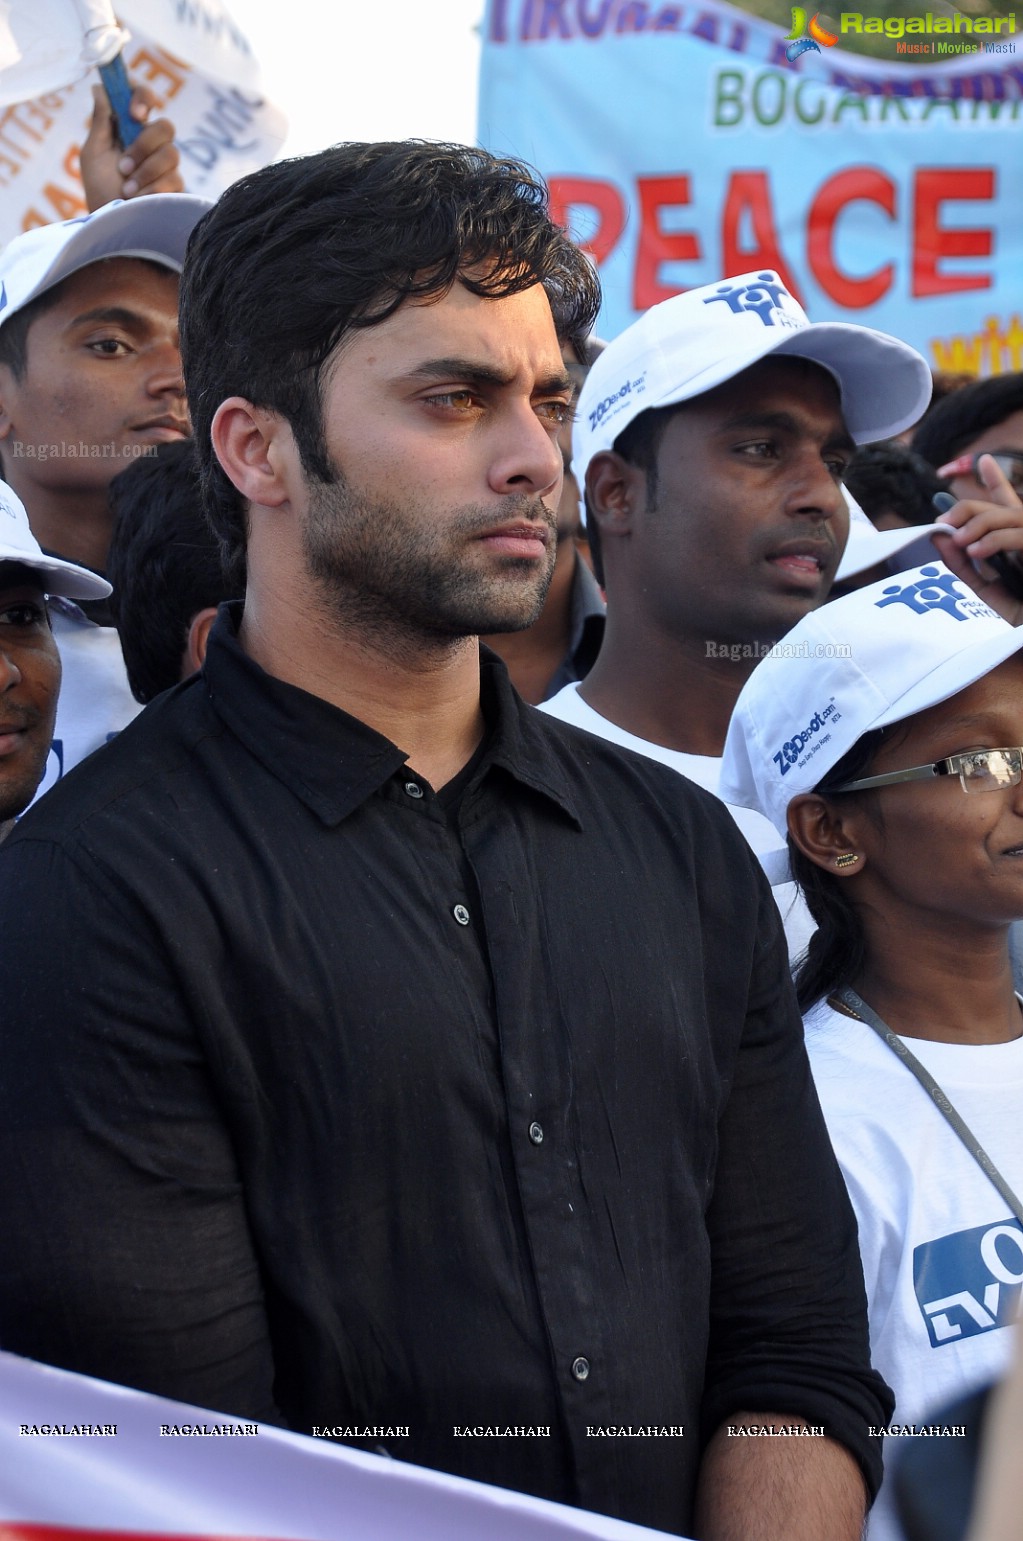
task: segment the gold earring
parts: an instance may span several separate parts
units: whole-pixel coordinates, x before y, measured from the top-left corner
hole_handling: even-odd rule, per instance
[[[858,862],[859,858],[858,854],[850,852],[839,855],[835,857],[835,865],[837,868],[844,869],[850,868]]]

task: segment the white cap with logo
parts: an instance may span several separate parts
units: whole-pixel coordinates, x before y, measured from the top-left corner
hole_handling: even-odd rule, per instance
[[[759,271],[696,288],[654,306],[610,343],[593,364],[581,392],[573,435],[573,467],[581,487],[592,456],[612,447],[621,432],[645,410],[686,402],[729,380],[771,353],[804,358],[823,366],[837,381],[845,423],[856,444],[892,437],[919,420],[931,397],[931,372],[922,354],[894,337],[853,323],[812,323],[774,271]]]
[[[950,534],[951,528],[948,524],[938,523],[907,526],[883,531],[876,528],[844,485],[842,491],[849,510],[849,533],[847,543],[835,574],[835,582],[840,583],[883,563],[889,563],[889,570],[900,571],[907,567],[915,567],[940,556],[941,546],[931,541],[934,534]]]
[[[98,574],[65,560],[44,554],[31,531],[26,510],[20,499],[6,483],[0,481],[0,563],[10,562],[39,572],[45,592],[75,599],[103,599],[111,593],[111,585]]]
[[[786,809],[794,796],[813,790],[867,732],[903,720],[955,695],[1023,648],[1023,627],[1012,627],[941,563],[937,560],[855,591],[805,616],[757,665],[738,698],[726,738],[719,788],[723,800],[762,811],[784,836],[787,828]]]
[[[155,194],[132,200],[115,200],[91,214],[33,229],[11,240],[0,253],[0,327],[32,300],[83,267],[107,258],[124,257],[153,261],[180,274],[191,230],[212,204],[207,200],[190,194]]]

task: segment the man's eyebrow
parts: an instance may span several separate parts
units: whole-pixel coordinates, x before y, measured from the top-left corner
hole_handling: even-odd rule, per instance
[[[950,718],[941,725],[941,733],[959,733],[983,730],[984,736],[990,736],[993,730],[1001,733],[1002,729],[999,725],[999,715],[997,711],[987,710],[975,713],[966,713]]]
[[[124,306],[102,306],[75,316],[68,325],[72,327],[99,322],[108,322],[128,327],[136,327],[145,324],[145,318],[138,312]]]
[[[411,381],[464,381],[468,384],[496,388],[506,387],[513,383],[515,376],[497,369],[492,365],[468,358],[449,357],[425,360],[403,377]],[[572,379],[564,369],[538,380],[534,385],[533,394],[572,394]]]
[[[799,419],[787,412],[752,411],[747,413],[739,413],[723,422],[721,426],[723,431],[767,429],[771,428],[781,431],[793,433],[801,432],[804,425]],[[826,442],[831,447],[839,447],[854,450],[857,445],[844,425],[832,433]]]

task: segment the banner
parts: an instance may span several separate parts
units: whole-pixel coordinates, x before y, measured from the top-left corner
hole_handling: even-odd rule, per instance
[[[131,35],[123,53],[132,82],[148,85],[158,98],[157,115],[166,116],[175,124],[186,191],[214,198],[235,179],[275,159],[286,136],[287,120],[263,95],[258,66],[246,39],[220,0],[124,0],[116,6],[118,19]],[[91,87],[99,78],[81,65],[81,30],[73,0],[20,0],[15,7],[0,5],[0,120],[0,246],[25,229],[86,212],[78,168],[78,156],[92,113]]]
[[[0,1353],[0,1541],[177,1541],[186,1536],[218,1541],[229,1537],[263,1541],[476,1541],[664,1541],[663,1533],[374,1455],[172,1402]]]
[[[791,32],[719,0],[677,5],[659,0],[488,0],[481,71],[479,137],[494,152],[517,155],[539,168],[551,185],[554,210],[597,261],[606,295],[598,332],[612,337],[649,306],[684,289],[762,267],[777,269],[814,320],[846,320],[893,332],[918,347],[936,368],[987,374],[1023,368],[1023,14],[970,21],[937,0],[932,14],[896,19],[843,11],[832,33],[795,6]],[[879,51],[872,57],[850,51],[848,44],[864,41]]]

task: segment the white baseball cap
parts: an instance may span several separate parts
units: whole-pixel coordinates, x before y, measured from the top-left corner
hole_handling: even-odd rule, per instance
[[[847,488],[843,487],[842,492],[849,509],[849,533],[847,543],[835,574],[835,583],[841,583],[882,563],[892,562],[892,570],[898,571],[908,567],[915,567],[940,556],[940,547],[932,544],[931,537],[936,533],[950,535],[952,526],[940,523],[906,526],[897,529],[882,531],[876,528]],[[893,562],[896,557],[901,558],[899,563]]]
[[[903,720],[955,695],[1023,648],[1023,628],[1011,626],[937,560],[845,595],[804,617],[757,665],[740,694],[727,733],[718,793],[724,801],[762,811],[784,836],[788,803],[796,796],[812,790],[867,732]]]
[[[891,437],[917,422],[929,403],[933,382],[927,362],[916,350],[892,336],[850,323],[812,323],[774,271],[757,271],[691,290],[654,306],[607,346],[592,366],[581,391],[573,434],[573,466],[581,487],[591,458],[612,447],[619,435],[643,411],[688,401],[723,383],[772,353],[808,359],[827,369],[839,387],[843,416],[852,439],[859,444]]]
[[[110,583],[99,575],[65,560],[44,554],[31,531],[26,510],[20,499],[5,482],[0,481],[0,562],[13,562],[40,572],[46,593],[77,599],[103,599],[112,592]]]
[[[83,267],[105,258],[128,257],[156,262],[180,274],[189,236],[197,221],[213,205],[207,200],[190,194],[154,194],[132,200],[116,200],[87,215],[33,229],[11,240],[0,254],[0,327],[32,300]]]

